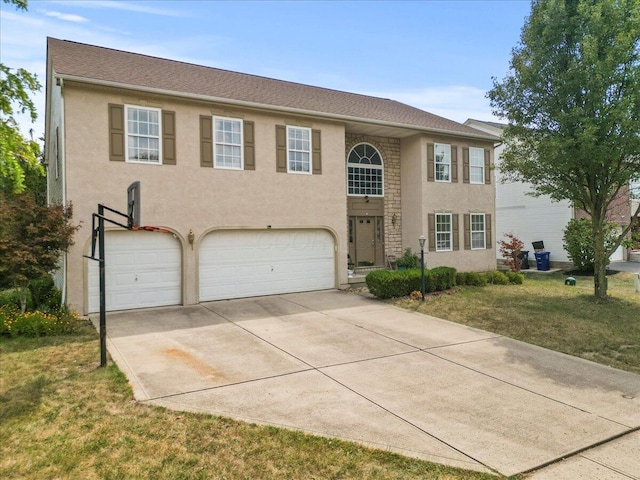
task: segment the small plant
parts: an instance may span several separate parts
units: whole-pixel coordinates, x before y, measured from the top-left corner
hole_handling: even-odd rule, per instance
[[[507,271],[506,275],[509,281],[509,283],[517,285],[522,285],[524,281],[524,274],[511,271]]]
[[[505,234],[506,240],[500,240],[498,243],[500,247],[500,252],[513,272],[520,272],[521,268],[522,260],[519,256],[524,248],[524,244],[521,240],[511,233]]]
[[[421,292],[416,290],[416,291],[411,292],[411,294],[409,295],[412,300],[421,301],[422,299],[422,294]]]
[[[417,255],[412,253],[411,248],[407,247],[404,252],[404,253],[401,257],[397,259],[396,264],[398,268],[405,269],[413,269],[421,267],[420,261],[420,257]]]
[[[19,308],[13,304],[9,304],[0,306],[0,334],[15,337],[21,336],[32,337],[48,336],[66,334],[74,332],[77,326],[78,320],[77,314],[68,312],[63,310],[53,313],[42,312],[38,310],[31,312],[21,313]]]
[[[487,280],[489,284],[500,285],[505,285],[509,284],[509,277],[504,273],[497,270],[493,270],[495,271],[490,271],[486,273]]]

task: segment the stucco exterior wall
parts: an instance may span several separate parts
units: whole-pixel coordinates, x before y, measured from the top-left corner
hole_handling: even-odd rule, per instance
[[[462,271],[478,271],[494,269],[496,265],[495,254],[495,235],[493,234],[491,247],[484,250],[464,250],[464,241],[463,214],[478,213],[492,214],[492,233],[495,232],[494,176],[492,171],[492,183],[479,185],[463,183],[462,147],[478,147],[493,150],[493,144],[489,142],[475,141],[471,142],[454,137],[442,136],[418,135],[402,140],[402,165],[403,249],[409,247],[415,252],[420,252],[419,238],[422,234],[428,239],[425,248],[425,261],[429,269],[438,266],[450,266]],[[426,160],[428,143],[446,143],[458,148],[458,182],[440,182],[428,181]],[[459,250],[444,252],[429,251],[428,215],[437,213],[459,214],[459,236],[460,246]]]
[[[183,304],[192,304],[198,302],[198,246],[205,233],[217,228],[306,228],[325,228],[336,238],[336,286],[347,283],[346,261],[338,261],[346,258],[345,132],[343,126],[338,123],[217,106],[209,103],[188,102],[170,97],[157,97],[105,88],[99,89],[66,82],[64,95],[66,142],[67,200],[74,203],[76,220],[83,221],[83,228],[76,233],[76,243],[68,255],[68,303],[81,311],[86,311],[87,260],[81,257],[89,251],[91,217],[100,202],[121,211],[126,211],[126,188],[134,181],[141,180],[142,224],[164,227],[173,230],[183,246]],[[109,161],[107,107],[109,103],[153,106],[175,112],[177,165],[153,165]],[[255,170],[234,171],[200,167],[199,116],[213,114],[255,121]],[[275,125],[300,125],[322,130],[322,175],[276,173],[276,145]],[[186,240],[189,230],[194,232],[196,240],[192,250]]]

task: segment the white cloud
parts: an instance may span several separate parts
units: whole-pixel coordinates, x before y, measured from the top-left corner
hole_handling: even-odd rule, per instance
[[[47,16],[57,18],[61,20],[72,22],[83,23],[88,21],[88,19],[79,15],[71,14],[66,14],[59,12],[55,11],[37,10]]]
[[[455,85],[453,86],[433,86],[409,91],[361,92],[363,94],[395,100],[458,122],[463,122],[469,118],[492,121],[499,121],[498,117],[492,116],[489,100],[485,97],[486,91],[475,87]]]
[[[191,15],[184,11],[180,11],[153,7],[148,5],[135,3],[126,1],[104,0],[83,0],[85,1],[73,3],[76,7],[87,8],[100,8],[113,9],[134,12],[144,13],[153,15],[173,17],[189,17]],[[68,2],[64,1],[55,1],[51,3],[68,5]]]

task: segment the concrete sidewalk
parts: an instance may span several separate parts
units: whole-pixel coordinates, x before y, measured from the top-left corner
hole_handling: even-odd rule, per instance
[[[344,439],[426,460],[481,471],[496,471],[506,475],[530,471],[569,456],[569,461],[550,465],[534,474],[533,478],[640,478],[639,434],[632,432],[640,427],[640,376],[610,368],[489,333],[398,308],[357,295],[336,291],[326,291],[206,303],[201,305],[112,313],[107,318],[109,352],[132,383],[136,399],[170,408],[208,413]],[[589,453],[588,448],[620,435],[615,448],[600,447]],[[591,475],[593,463],[615,476]],[[569,476],[561,477],[561,468],[569,468]]]

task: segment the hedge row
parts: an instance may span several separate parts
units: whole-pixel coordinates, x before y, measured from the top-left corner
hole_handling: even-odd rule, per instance
[[[366,277],[366,282],[371,294],[383,299],[390,298],[407,296],[414,291],[421,291],[421,269],[410,269],[397,271],[379,270],[370,272]],[[443,291],[452,288],[456,283],[456,269],[449,267],[436,267],[435,269],[425,270],[425,292]]]
[[[452,267],[437,267],[425,271],[425,292],[443,291],[458,285],[483,286],[490,284],[498,285],[517,284],[523,284],[524,275],[514,272],[491,271],[487,272],[458,272]],[[397,271],[379,270],[370,272],[366,277],[366,282],[371,294],[383,299],[401,297],[409,295],[415,291],[421,291],[421,269],[410,269]]]

